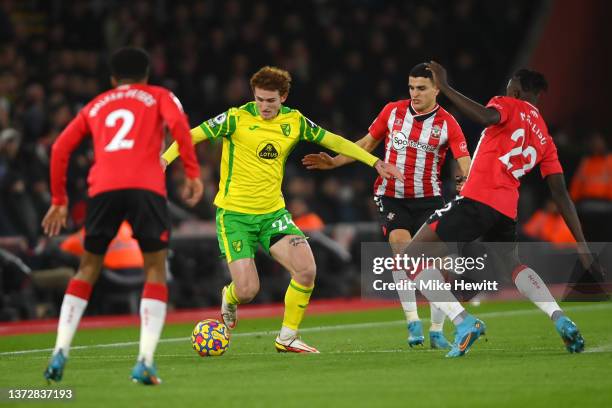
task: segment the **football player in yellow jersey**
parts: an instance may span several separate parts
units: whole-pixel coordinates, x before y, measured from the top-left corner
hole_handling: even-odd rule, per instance
[[[219,246],[228,263],[233,282],[223,288],[221,313],[224,323],[231,329],[237,325],[237,304],[250,302],[259,291],[259,280],[254,260],[258,244],[291,273],[291,279],[285,297],[285,312],[281,330],[275,341],[275,347],[279,352],[318,353],[316,348],[309,346],[300,339],[298,330],[314,287],[316,268],[312,251],[302,231],[293,223],[291,215],[286,209],[281,189],[285,162],[299,140],[317,143],[333,151],[355,159],[375,168],[383,178],[403,177],[395,166],[385,163],[353,143],[320,127],[296,110],[283,106],[289,92],[291,79],[289,72],[273,67],[264,67],[253,75],[250,82],[255,101],[227,111],[191,130],[193,142],[198,143],[207,139],[222,138],[223,146],[219,190],[214,202],[217,207],[216,221]],[[173,143],[161,157],[166,164],[178,157],[178,147]]]

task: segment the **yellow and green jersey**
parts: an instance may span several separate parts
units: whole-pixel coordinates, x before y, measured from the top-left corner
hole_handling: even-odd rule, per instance
[[[261,117],[254,101],[237,108],[232,108],[192,129],[191,134],[194,145],[204,140],[222,138],[223,143],[219,190],[214,201],[216,207],[248,214],[263,214],[273,212],[285,206],[281,188],[285,163],[289,155],[299,141],[314,142],[340,154],[348,156],[372,166],[378,159],[353,143],[320,127],[308,119],[297,110],[282,106],[277,116],[269,121]],[[176,141],[164,152],[163,157],[169,164],[179,155]]]

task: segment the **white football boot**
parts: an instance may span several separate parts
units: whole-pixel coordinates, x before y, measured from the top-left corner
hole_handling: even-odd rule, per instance
[[[225,294],[228,286],[225,286],[222,291],[222,296],[221,315],[223,323],[230,329],[234,329],[237,323],[237,305],[232,305],[227,303],[225,299]]]

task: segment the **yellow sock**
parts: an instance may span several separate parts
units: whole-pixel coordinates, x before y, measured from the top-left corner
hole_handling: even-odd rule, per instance
[[[235,294],[235,287],[234,282],[231,282],[227,287],[225,291],[225,302],[231,305],[236,305],[240,303],[238,299]]]
[[[292,279],[287,289],[285,296],[285,309],[283,323],[284,326],[293,330],[297,330],[302,320],[312,292],[314,287],[315,286],[309,287],[303,286]]]

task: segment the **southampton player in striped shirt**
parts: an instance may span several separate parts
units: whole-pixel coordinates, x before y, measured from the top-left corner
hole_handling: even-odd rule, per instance
[[[375,200],[379,208],[383,234],[392,246],[394,253],[400,253],[433,212],[444,205],[441,190],[440,172],[449,146],[458,163],[461,174],[458,178],[457,192],[461,187],[470,166],[470,158],[463,133],[455,118],[437,103],[438,88],[433,84],[431,72],[427,70],[425,62],[417,65],[410,71],[408,81],[410,99],[388,103],[370,126],[368,134],[355,143],[371,153],[384,139],[385,153],[385,162],[396,165],[403,173],[403,180],[377,178],[374,187]],[[397,291],[406,316],[409,334],[408,343],[410,347],[424,344],[423,328],[417,312],[415,291],[406,289]],[[341,155],[333,158],[325,153],[306,155],[302,162],[310,169],[331,169],[353,162],[351,158]],[[429,335],[432,348],[451,348],[443,333],[444,313],[431,304],[431,325]],[[405,271],[395,271],[393,275],[396,282],[407,279]]]
[[[313,255],[304,235],[293,222],[290,213],[286,210],[281,188],[285,162],[296,144],[301,141],[309,141],[354,158],[376,169],[382,178],[400,177],[401,173],[396,167],[383,162],[349,141],[318,126],[296,110],[282,105],[288,96],[291,78],[288,72],[274,67],[264,67],[253,75],[250,82],[256,100],[237,108],[232,108],[191,130],[193,142],[198,143],[207,139],[222,139],[223,145],[219,191],[215,199],[217,232],[220,250],[228,262],[232,282],[223,289],[221,314],[226,325],[233,330],[237,321],[237,304],[250,302],[259,291],[259,279],[253,258],[259,244],[278,262],[289,271],[292,277],[285,296],[285,312],[281,330],[275,341],[275,347],[279,352],[318,353],[317,349],[306,344],[299,337],[298,330],[314,287],[316,268]],[[168,164],[178,156],[177,144],[173,144],[162,156]]]

